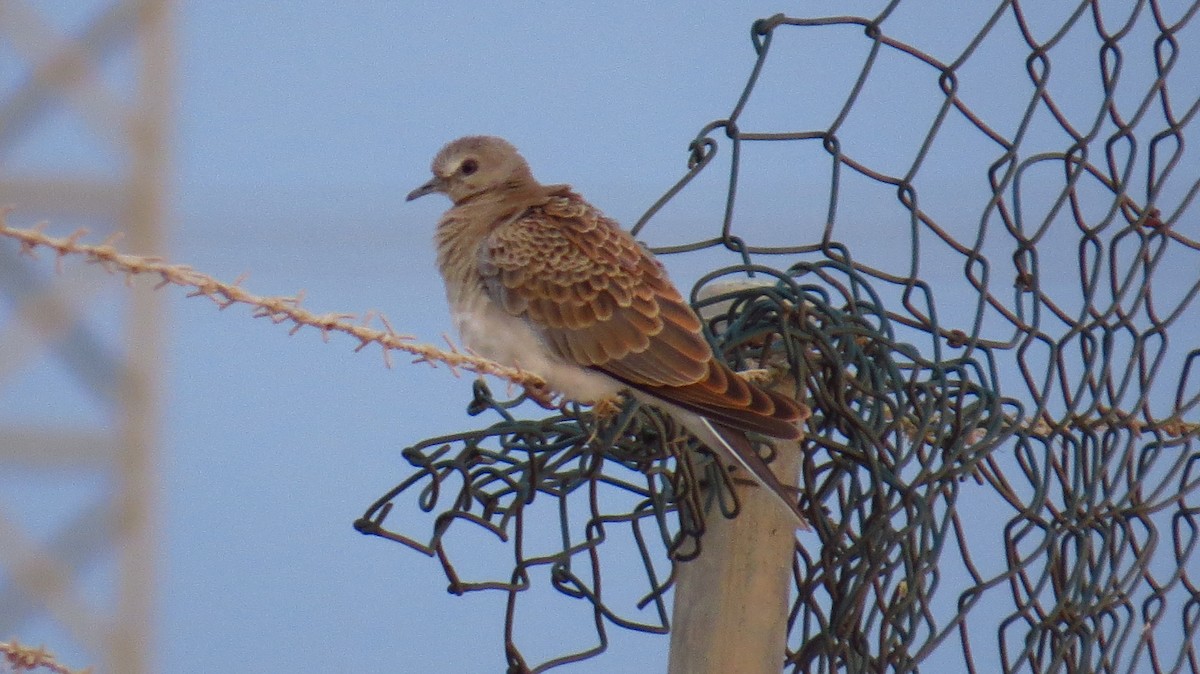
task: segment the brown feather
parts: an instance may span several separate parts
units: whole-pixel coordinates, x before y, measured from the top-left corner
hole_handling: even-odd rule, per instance
[[[752,387],[769,399],[770,410],[752,407],[731,406],[727,398],[714,394],[700,383],[679,387],[659,387],[637,386],[639,390],[737,430],[753,432],[782,439],[797,439],[802,435],[797,423],[802,416],[802,409],[793,401],[772,391]]]
[[[628,234],[573,192],[561,191],[492,229],[481,247],[479,268],[489,293],[514,315],[526,317],[543,335],[548,346],[563,358],[601,371],[637,389],[738,430],[751,431],[782,438],[797,438],[801,407],[793,401],[744,381],[716,358],[702,334],[702,323],[670,282],[662,265]]]

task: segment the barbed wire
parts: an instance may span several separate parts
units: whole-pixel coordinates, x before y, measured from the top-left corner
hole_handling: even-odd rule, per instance
[[[27,229],[8,226],[0,209],[0,235],[19,241],[22,255],[35,256],[38,248],[54,252],[56,265],[61,272],[61,260],[68,255],[78,255],[112,273],[124,275],[128,284],[136,276],[158,277],[157,289],[170,285],[188,289],[190,297],[203,297],[212,301],[222,310],[238,304],[251,308],[255,318],[266,318],[276,324],[289,323],[291,335],[306,327],[317,329],[327,342],[331,333],[343,333],[359,341],[355,351],[360,351],[373,344],[379,346],[386,366],[392,368],[390,351],[399,351],[415,356],[414,362],[436,367],[437,362],[446,365],[458,376],[460,369],[480,374],[489,374],[518,385],[539,389],[545,383],[535,375],[461,350],[447,339],[447,349],[413,342],[414,336],[396,332],[385,315],[374,310],[361,315],[341,312],[313,313],[303,307],[304,295],[302,291],[290,296],[261,296],[250,292],[241,285],[241,279],[228,284],[183,264],[170,264],[161,259],[119,252],[115,246],[120,237],[119,232],[96,245],[83,242],[88,233],[86,229],[78,229],[68,236],[56,237],[44,233],[45,223]],[[384,329],[373,328],[371,323],[378,321]]]
[[[0,671],[23,672],[46,671],[55,674],[89,674],[91,669],[76,670],[67,667],[58,662],[53,654],[43,647],[33,647],[13,641],[0,642],[0,665],[4,665]]]

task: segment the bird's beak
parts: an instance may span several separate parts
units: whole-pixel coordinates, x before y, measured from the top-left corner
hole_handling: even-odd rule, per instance
[[[410,192],[406,197],[406,201],[411,201],[431,193],[444,191],[442,178],[434,176],[431,180]]]

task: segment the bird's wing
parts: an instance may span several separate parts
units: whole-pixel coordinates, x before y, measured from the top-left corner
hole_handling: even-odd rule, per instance
[[[803,409],[792,401],[749,384],[714,357],[701,329],[701,322],[666,276],[664,268],[634,238],[573,192],[561,192],[517,218],[499,224],[484,241],[479,251],[479,268],[490,297],[511,314],[527,319],[560,357],[606,373],[632,387],[735,428],[786,438],[798,437],[797,421]]]
[[[602,369],[621,379],[640,385],[681,386],[703,380],[713,353],[701,333],[701,322],[683,301],[660,265],[633,238],[573,193],[555,197],[494,229],[481,246],[479,267],[490,296],[511,314],[525,318],[545,337],[550,347],[566,360]]]

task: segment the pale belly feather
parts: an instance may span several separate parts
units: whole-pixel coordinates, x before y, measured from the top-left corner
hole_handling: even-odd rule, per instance
[[[508,314],[485,297],[460,310],[456,307],[452,316],[463,345],[488,359],[533,373],[545,380],[551,389],[575,401],[589,403],[616,396],[624,387],[618,381],[601,373],[564,360],[553,353],[525,320]]]

